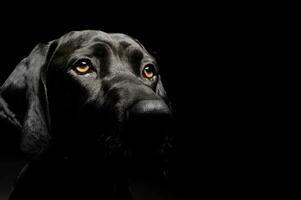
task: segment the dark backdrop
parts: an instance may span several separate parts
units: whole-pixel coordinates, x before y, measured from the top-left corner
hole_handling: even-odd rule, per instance
[[[164,84],[172,103],[175,117],[173,125],[174,145],[174,153],[170,160],[170,176],[171,192],[178,196],[186,197],[191,195],[208,196],[251,196],[262,188],[254,183],[259,166],[253,162],[257,146],[258,133],[254,127],[257,122],[253,114],[257,99],[250,95],[250,85],[256,84],[256,80],[249,82],[256,67],[256,59],[261,56],[261,52],[254,51],[261,33],[254,27],[252,16],[246,16],[244,8],[239,11],[226,9],[222,5],[180,5],[166,6],[150,3],[138,8],[127,9],[121,5],[118,9],[113,6],[105,6],[99,3],[75,8],[54,6],[50,8],[46,3],[41,8],[21,9],[11,9],[9,14],[1,14],[1,48],[0,80],[2,84],[20,60],[28,55],[32,48],[39,42],[45,42],[59,37],[63,34],[72,30],[97,29],[107,32],[122,32],[137,38],[158,60],[162,75]],[[7,195],[8,186],[24,162],[18,148],[19,135],[1,122],[0,137],[0,197]]]

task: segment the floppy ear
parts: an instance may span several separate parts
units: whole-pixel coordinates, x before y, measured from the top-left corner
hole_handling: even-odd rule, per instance
[[[49,132],[50,122],[48,110],[47,89],[45,83],[45,76],[47,68],[47,64],[55,48],[55,42],[51,42],[48,44],[38,44],[32,51],[29,56],[21,61],[1,87],[0,90],[0,118],[2,118],[21,131],[22,135],[21,144],[21,149],[32,158],[40,157],[46,149],[50,140],[50,136]]]

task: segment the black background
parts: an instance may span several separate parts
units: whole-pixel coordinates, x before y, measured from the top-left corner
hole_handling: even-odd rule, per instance
[[[1,53],[0,80],[2,84],[20,60],[28,55],[32,48],[39,42],[46,42],[59,37],[63,34],[73,30],[96,29],[108,32],[119,32],[127,34],[136,38],[157,58],[163,79],[163,83],[172,102],[175,119],[173,129],[175,151],[170,160],[170,179],[172,193],[186,197],[196,195],[203,197],[228,196],[249,197],[264,189],[264,179],[257,183],[258,174],[263,172],[262,165],[254,161],[258,155],[262,140],[261,131],[257,129],[262,120],[255,117],[258,98],[252,95],[260,77],[253,76],[262,64],[257,61],[263,56],[266,36],[264,30],[269,24],[254,18],[258,15],[243,5],[238,11],[230,5],[195,5],[181,4],[165,5],[148,2],[138,8],[133,5],[105,5],[101,3],[75,6],[50,5],[46,3],[37,7],[12,9],[6,14],[1,14]],[[6,192],[11,179],[6,176],[12,177],[22,165],[23,161],[18,150],[18,141],[19,135],[1,122],[0,147],[1,162],[0,167],[0,181],[0,194]],[[17,169],[12,170],[11,165]]]

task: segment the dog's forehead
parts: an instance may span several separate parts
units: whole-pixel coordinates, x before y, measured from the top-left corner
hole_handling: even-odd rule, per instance
[[[99,42],[105,43],[110,45],[111,47],[120,49],[120,48],[124,49],[128,47],[128,46],[132,46],[143,51],[144,51],[144,47],[136,40],[129,36],[125,34],[119,33],[108,33],[101,31],[89,30],[85,30],[87,31],[76,31],[70,32],[66,34],[59,39],[60,43],[60,48],[76,49],[92,44]]]

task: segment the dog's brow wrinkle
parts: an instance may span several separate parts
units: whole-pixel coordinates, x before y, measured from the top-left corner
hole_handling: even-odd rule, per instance
[[[121,48],[125,49],[131,45],[131,44],[125,41],[121,41],[119,44]]]
[[[144,54],[143,53],[140,49],[136,48],[132,48],[134,49],[130,49],[130,55],[134,62],[135,61],[139,61],[143,58]]]
[[[91,41],[93,41],[93,43],[104,44],[108,45],[109,47],[113,48],[113,46],[112,41],[100,39],[101,38],[95,38]]]

